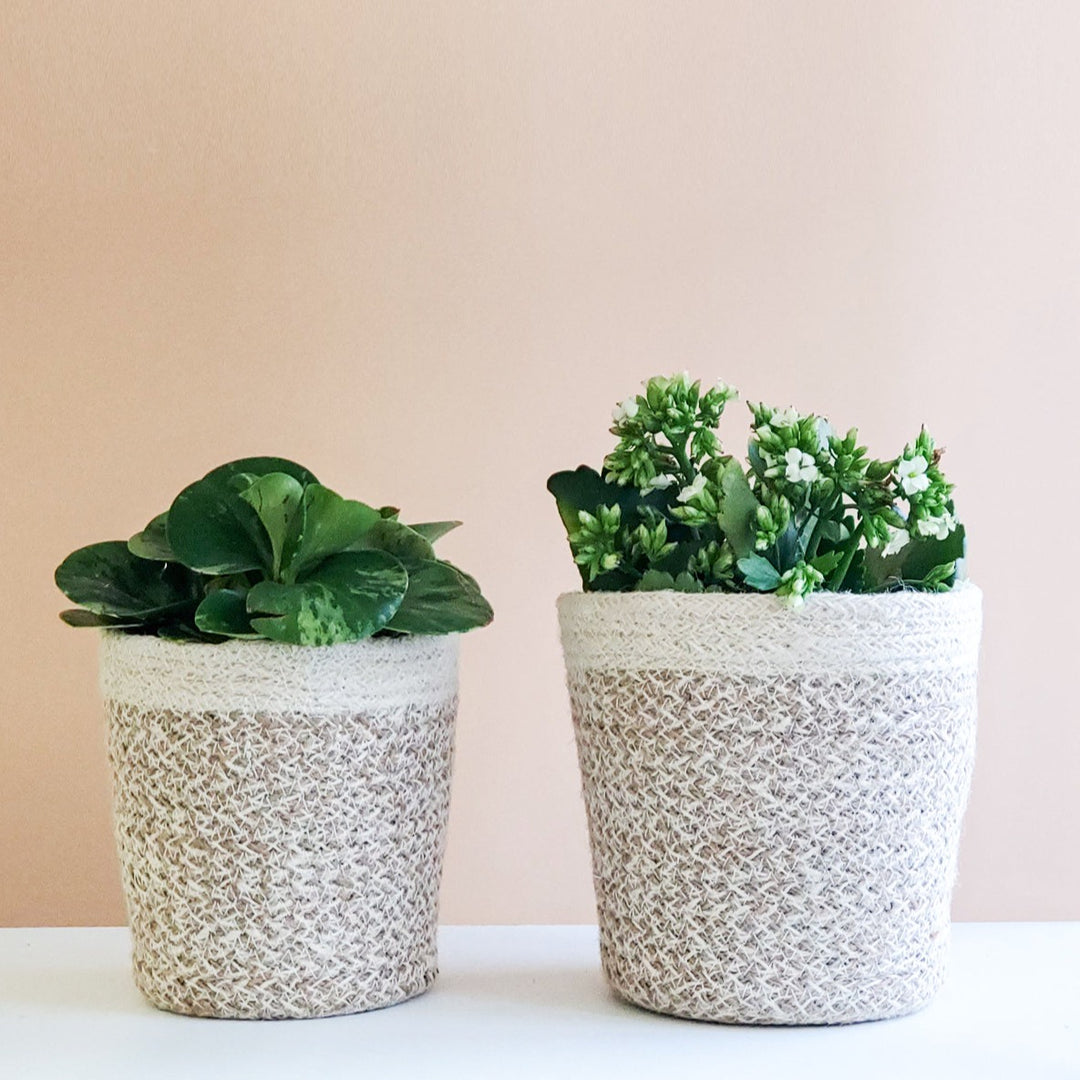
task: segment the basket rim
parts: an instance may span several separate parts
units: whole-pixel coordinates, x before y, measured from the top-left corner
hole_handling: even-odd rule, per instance
[[[256,651],[274,652],[282,656],[291,653],[297,656],[326,655],[333,651],[379,652],[404,651],[422,651],[440,641],[450,642],[461,637],[461,633],[403,635],[397,638],[371,637],[357,641],[323,645],[295,645],[265,638],[251,639],[235,639],[219,642],[165,638],[154,634],[130,633],[122,629],[103,628],[98,631],[103,642],[138,643],[143,650],[159,649],[163,652],[197,649],[201,652],[217,651],[221,653],[241,651]]]
[[[788,610],[773,593],[739,592],[688,593],[668,589],[645,591],[565,591],[558,596],[557,605],[573,604],[605,606],[648,607],[661,602],[665,605],[678,604],[688,607],[710,608],[740,605],[749,607],[771,605],[796,617],[820,609],[838,606],[862,605],[867,608],[906,605],[941,605],[962,600],[982,599],[982,588],[966,579],[944,592],[905,589],[887,592],[863,593],[818,590],[806,598],[801,608]]]

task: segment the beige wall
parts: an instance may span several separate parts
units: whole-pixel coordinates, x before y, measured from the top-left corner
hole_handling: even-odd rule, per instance
[[[251,452],[294,455],[348,495],[402,505],[413,518],[465,517],[443,550],[479,575],[498,611],[495,626],[468,638],[444,913],[448,921],[586,921],[592,916],[587,850],[556,636],[553,597],[576,581],[544,482],[551,469],[601,459],[610,405],[649,373],[685,368],[736,383],[747,396],[826,411],[886,454],[927,423],[943,443],[972,540],[971,569],[987,593],[980,752],[955,912],[962,918],[1080,918],[1080,726],[1075,705],[1080,254],[1080,4],[1070,3],[267,3],[7,3],[0,17],[0,311],[3,604],[0,733],[0,923],[108,923],[122,918],[109,826],[93,635],[61,626],[51,569],[74,546],[131,532],[210,465]],[[742,408],[726,422],[732,445],[745,437]]]

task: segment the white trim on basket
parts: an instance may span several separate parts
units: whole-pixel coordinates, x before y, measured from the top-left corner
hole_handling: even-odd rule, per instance
[[[969,582],[942,594],[912,591],[875,594],[815,593],[797,611],[786,608],[773,594],[689,594],[670,591],[617,593],[568,593],[559,597],[558,607],[568,672],[662,670],[747,675],[799,674],[818,675],[870,673],[915,674],[939,670],[976,669],[981,631],[981,591]]]
[[[365,707],[394,707],[406,704],[433,707],[450,703],[457,695],[458,635],[423,636],[395,639],[380,639],[328,646],[295,646],[266,641],[235,641],[219,644],[171,641],[152,636],[105,631],[101,643],[101,691],[106,701],[152,709],[185,712],[227,712],[254,708],[281,713],[295,711],[326,715],[360,711]]]

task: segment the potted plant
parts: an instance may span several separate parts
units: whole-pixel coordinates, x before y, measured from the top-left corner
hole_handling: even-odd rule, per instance
[[[183,490],[168,509],[130,540],[94,544],[72,553],[56,571],[57,586],[80,607],[61,615],[70,625],[102,627],[101,684],[108,717],[116,831],[138,988],[157,1007],[194,1015],[259,1018],[317,1016],[379,1008],[422,993],[435,978],[437,905],[446,825],[457,692],[457,634],[490,622],[493,612],[473,579],[435,555],[431,544],[458,522],[405,525],[394,508],[377,509],[336,495],[299,464],[276,458],[251,458],[224,465]]]
[[[721,449],[716,426],[734,392],[722,382],[710,388],[681,375],[653,379],[615,410],[615,446],[602,468],[557,473],[549,480],[584,587],[559,599],[559,616],[592,848],[603,967],[613,989],[632,1002],[667,1014],[726,1022],[782,1024],[839,1023],[901,1015],[925,1005],[941,984],[947,956],[950,899],[974,750],[981,594],[963,575],[964,536],[934,442],[925,430],[895,458],[871,460],[853,430],[841,436],[820,417],[753,404],[747,468]]]

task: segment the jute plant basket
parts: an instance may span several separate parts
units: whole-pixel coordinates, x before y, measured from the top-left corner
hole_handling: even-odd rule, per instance
[[[603,968],[614,991],[635,1004],[677,1016],[736,1023],[813,1024],[853,1022],[906,1014],[926,1004],[944,980],[958,843],[974,755],[981,593],[965,584],[948,593],[815,594],[800,611],[787,611],[773,596],[654,593],[570,594],[558,601],[562,636],[590,832]]]
[[[196,1015],[243,1018],[308,1017],[369,1010],[393,1004],[423,992],[435,978],[437,909],[448,805],[457,686],[457,637],[427,637],[309,648],[266,642],[182,643],[112,632],[103,635],[100,678],[108,716],[116,833],[133,944],[135,981],[150,1002],[163,1009]]]

